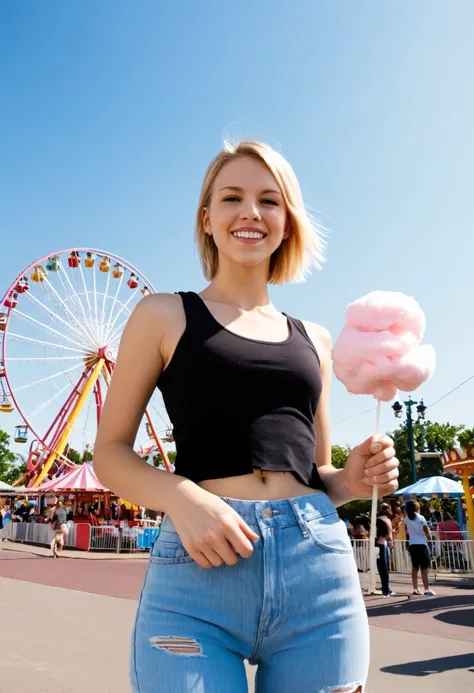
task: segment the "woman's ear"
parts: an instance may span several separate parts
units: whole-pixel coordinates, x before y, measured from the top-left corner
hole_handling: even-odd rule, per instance
[[[207,208],[203,208],[202,213],[202,223],[204,231],[207,235],[212,236],[212,232],[210,220],[210,216]]]

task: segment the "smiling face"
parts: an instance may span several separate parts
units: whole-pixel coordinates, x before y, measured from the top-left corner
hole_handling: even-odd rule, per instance
[[[241,156],[228,162],[221,168],[214,181],[210,203],[202,212],[202,220],[204,232],[213,238],[219,254],[219,260],[250,267],[261,265],[267,276],[271,256],[280,246],[286,237],[287,217],[286,206],[278,184],[269,169],[260,161],[249,156]]]

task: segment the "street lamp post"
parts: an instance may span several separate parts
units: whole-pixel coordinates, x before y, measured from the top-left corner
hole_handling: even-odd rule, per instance
[[[413,401],[410,396],[408,400],[403,402],[406,410],[407,424],[407,429],[409,448],[412,480],[412,484],[416,482],[416,468],[415,449],[413,429],[412,406],[417,405],[418,419],[424,419],[427,407],[426,407],[421,399],[419,403],[417,401]],[[397,401],[392,406],[396,418],[401,418],[403,407],[401,402]]]

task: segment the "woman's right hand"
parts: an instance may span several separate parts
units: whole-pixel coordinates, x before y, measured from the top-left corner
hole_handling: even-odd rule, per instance
[[[220,567],[222,564],[233,565],[238,562],[238,555],[245,558],[251,557],[253,550],[252,542],[258,541],[259,537],[244,521],[235,510],[219,497],[203,489],[190,482],[177,489],[167,510],[185,549],[198,565],[204,568]]]

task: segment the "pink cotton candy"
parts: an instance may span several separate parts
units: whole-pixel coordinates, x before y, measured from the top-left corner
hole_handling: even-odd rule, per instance
[[[334,346],[332,354],[335,375],[352,394],[369,394],[382,401],[389,401],[395,398],[398,390],[406,392],[413,391],[433,375],[435,364],[435,353],[433,347],[420,344],[425,328],[425,315],[415,299],[398,292],[375,291],[355,301],[347,307],[345,325]]]

